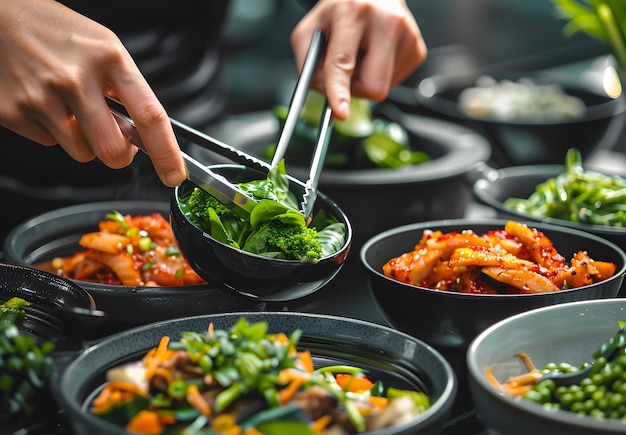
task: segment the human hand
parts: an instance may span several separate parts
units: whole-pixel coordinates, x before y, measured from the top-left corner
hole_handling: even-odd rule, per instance
[[[317,4],[307,13],[294,29],[291,36],[291,42],[299,68],[302,67],[314,29],[320,28],[328,41],[322,67],[318,68],[312,82],[312,87],[326,94],[334,114],[338,119],[345,120],[349,117],[351,95],[376,101],[384,100],[392,86],[399,83],[425,60],[427,49],[415,19],[406,4],[405,0],[318,0]]]
[[[137,150],[121,132],[106,104],[104,94],[113,95],[125,105],[136,126],[157,173],[164,184],[174,187],[185,179],[185,166],[167,114],[120,40],[112,31],[53,0],[0,0],[0,125],[43,145],[50,146],[58,144],[76,161],[85,162],[98,158],[111,168],[121,168],[130,165]]]

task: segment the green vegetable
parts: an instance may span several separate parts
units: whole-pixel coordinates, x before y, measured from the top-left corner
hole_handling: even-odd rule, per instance
[[[266,179],[240,183],[239,187],[259,201],[251,213],[249,221],[242,219],[205,191],[196,187],[187,199],[181,202],[181,208],[190,221],[203,230],[210,232],[211,236],[217,240],[244,251],[272,258],[296,260],[316,263],[322,257],[336,253],[345,243],[346,229],[344,224],[325,216],[323,212],[317,213],[308,226],[303,214],[298,211],[299,205],[290,191],[284,161],[270,171]]]
[[[564,172],[539,184],[527,199],[517,198],[509,198],[504,201],[504,206],[515,211],[538,217],[546,217],[588,224],[619,227],[626,227],[626,179],[616,176],[611,176],[591,171],[584,171],[582,164],[582,158],[579,150],[572,148],[567,151]]]
[[[368,99],[352,98],[349,120],[344,121],[338,120],[334,121],[325,163],[327,167],[358,169],[377,168],[396,168],[401,166],[422,163],[431,159],[424,151],[412,150],[407,131],[398,123],[373,117],[371,104]],[[306,165],[305,156],[310,156],[317,139],[319,121],[324,105],[324,95],[314,91],[310,91],[292,137],[290,145],[285,155],[290,164]],[[281,126],[285,123],[288,107],[278,106],[273,110]],[[274,155],[275,145],[270,145],[263,155],[269,159]]]
[[[27,418],[33,414],[37,406],[37,397],[43,392],[52,373],[53,367],[53,361],[49,354],[53,348],[53,344],[49,342],[39,345],[33,336],[21,331],[16,325],[5,325],[0,326],[0,426],[4,423],[21,418]]]
[[[569,36],[577,32],[584,32],[591,36],[601,40],[608,46],[621,67],[626,67],[626,3],[622,0],[553,0],[556,10],[562,18],[569,20],[563,31],[565,35]]]
[[[25,312],[23,308],[28,306],[31,304],[23,299],[18,297],[14,297],[0,305],[0,327],[7,327],[13,325],[20,327],[22,326],[25,319]]]

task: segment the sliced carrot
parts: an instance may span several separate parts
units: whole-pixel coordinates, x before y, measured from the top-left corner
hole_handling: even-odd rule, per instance
[[[224,413],[219,415],[214,418],[212,423],[212,427],[218,435],[240,435],[242,431],[240,426],[236,424],[236,419],[232,414]]]
[[[386,397],[376,396],[371,396],[367,399],[369,403],[380,408],[385,408],[388,404],[388,400]]]
[[[133,417],[126,427],[128,431],[140,434],[149,435],[158,435],[162,433],[164,429],[164,427],[157,413],[152,411],[143,410]]]
[[[191,384],[187,389],[187,397],[186,395],[187,402],[199,412],[207,417],[211,416],[212,412],[210,405],[200,392],[196,384]]]
[[[345,391],[355,392],[368,391],[374,386],[374,383],[365,376],[356,376],[349,374],[337,373],[335,377],[339,386]]]
[[[305,381],[305,380],[300,378],[296,378],[291,381],[285,388],[281,389],[278,393],[279,400],[282,405],[288,402],[293,398],[295,394]]]
[[[310,350],[307,350],[300,353],[300,357],[299,360],[302,366],[302,369],[308,373],[312,373],[314,370],[314,366],[313,361]]]
[[[326,414],[312,422],[310,427],[313,432],[318,433],[322,433],[325,429],[332,421],[332,417],[330,414]]]
[[[172,354],[168,349],[170,338],[169,336],[163,336],[160,341],[158,346],[155,352],[149,357],[144,358],[144,363],[146,366],[146,373],[145,375],[147,379],[151,379],[155,371],[160,364],[170,358]]]

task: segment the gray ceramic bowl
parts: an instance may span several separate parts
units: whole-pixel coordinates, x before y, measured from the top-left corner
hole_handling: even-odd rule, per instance
[[[501,367],[511,367],[510,362],[516,363],[515,353],[522,352],[528,353],[537,367],[542,367],[551,362],[567,362],[576,365],[592,360],[592,354],[607,339],[614,336],[619,327],[617,322],[626,319],[626,299],[616,298],[573,302],[536,309],[507,318],[493,325],[478,335],[468,348],[467,355],[470,389],[479,417],[491,434],[521,435],[534,434],[567,435],[600,434],[622,434],[626,432],[626,424],[616,420],[601,420],[564,411],[546,411],[542,406],[501,395],[489,383],[485,375],[485,368],[495,365]],[[514,375],[522,372],[519,364],[515,364],[519,372],[507,369],[506,374]],[[494,374],[501,375],[506,372],[496,369]]]
[[[475,178],[475,170],[490,157],[491,147],[485,138],[474,131],[457,124],[432,118],[407,114],[390,104],[381,104],[376,111],[375,117],[397,122],[407,129],[411,147],[425,151],[433,160],[422,164],[395,169],[363,169],[343,170],[324,168],[319,181],[319,189],[339,205],[349,218],[353,228],[353,249],[358,249],[370,237],[386,229],[418,221],[463,217],[472,199],[471,183]],[[270,111],[236,116],[214,127],[213,135],[254,155],[260,156],[269,144],[275,143],[278,136],[278,122]],[[286,160],[288,173],[298,179],[305,181],[308,177],[308,168],[292,165]],[[219,161],[218,157],[203,149],[192,147],[191,153],[196,155],[200,161]],[[373,208],[378,211],[373,219]]]
[[[243,316],[251,322],[262,321],[268,322],[270,332],[283,332],[288,333],[300,328],[303,334],[299,344],[304,348],[311,349],[315,364],[325,365],[343,362],[368,368],[372,377],[382,380],[385,384],[425,389],[432,399],[432,405],[428,410],[413,419],[391,428],[370,433],[380,435],[436,434],[440,432],[451,410],[457,389],[455,374],[447,361],[433,348],[414,338],[386,327],[362,321],[332,316],[282,312],[254,313],[236,313],[194,317],[162,322],[129,330],[110,337],[88,348],[61,370],[57,371],[53,379],[53,391],[76,433],[82,434],[123,435],[126,431],[87,412],[86,402],[95,389],[104,382],[104,374],[107,369],[131,359],[138,358],[149,349],[157,345],[163,335],[178,337],[184,331],[205,331],[211,321],[217,329],[227,329]]]
[[[585,157],[599,149],[611,147],[618,138],[626,118],[626,104],[623,97],[615,99],[608,96],[603,90],[601,82],[588,83],[579,77],[575,79],[562,74],[550,74],[545,72],[515,71],[506,72],[502,71],[492,72],[477,71],[470,74],[461,73],[439,74],[423,79],[415,89],[417,101],[426,114],[457,123],[473,129],[485,136],[493,147],[492,158],[499,167],[533,164],[560,164],[568,148],[577,147]],[[459,96],[463,90],[475,86],[476,80],[482,75],[488,75],[499,81],[507,79],[515,81],[521,78],[531,78],[538,84],[544,85],[553,84],[561,86],[565,93],[582,99],[586,107],[586,113],[582,118],[575,120],[540,122],[490,120],[471,117],[462,112],[459,105]]]
[[[95,301],[98,308],[109,313],[107,323],[99,328],[106,333],[151,322],[193,315],[245,310],[252,311],[264,308],[259,302],[228,293],[216,286],[207,284],[190,286],[146,287],[116,286],[72,280],[88,291]],[[99,222],[104,219],[106,214],[116,210],[124,214],[143,215],[158,212],[167,218],[170,208],[169,203],[150,201],[104,201],[61,208],[36,216],[21,223],[8,234],[4,246],[4,255],[8,263],[30,267],[39,262],[48,261],[57,256],[66,256],[83,249],[77,244],[81,234],[95,231]]]
[[[412,251],[426,229],[439,230],[445,233],[473,229],[477,234],[504,227],[506,220],[498,219],[453,219],[407,225],[383,232],[369,240],[361,249],[360,256],[369,276],[368,285],[374,298],[386,319],[397,328],[421,339],[442,351],[447,358],[455,357],[462,353],[463,358],[468,345],[475,336],[494,323],[514,314],[543,306],[581,300],[616,297],[626,274],[626,253],[615,244],[591,234],[569,228],[541,223],[530,224],[551,239],[558,252],[567,258],[579,250],[587,250],[592,258],[617,263],[617,269],[614,276],[604,281],[589,286],[549,293],[507,295],[497,294],[468,294],[441,291],[407,284],[391,279],[383,274],[382,267],[388,260],[406,252]]]

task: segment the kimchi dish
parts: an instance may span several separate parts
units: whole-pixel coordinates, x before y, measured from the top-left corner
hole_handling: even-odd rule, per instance
[[[615,263],[593,259],[582,247],[568,260],[555,248],[550,238],[540,231],[518,222],[508,221],[503,229],[495,229],[479,235],[471,229],[445,233],[440,230],[425,230],[422,237],[412,250],[389,260],[383,266],[384,275],[395,280],[408,284],[444,291],[478,294],[527,294],[552,292],[581,287],[605,280],[614,275],[617,268]]]
[[[178,249],[170,223],[160,213],[138,216],[124,215],[115,210],[98,223],[98,231],[84,234],[80,237],[79,244],[83,249],[67,257],[57,257],[46,263],[40,263],[35,266],[66,278],[83,281],[114,285],[133,286],[178,286],[200,284],[205,282],[188,264]]]

